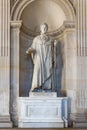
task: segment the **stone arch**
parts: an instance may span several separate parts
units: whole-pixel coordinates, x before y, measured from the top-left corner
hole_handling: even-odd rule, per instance
[[[22,1],[18,0],[17,0],[14,5],[11,11],[11,20],[13,21],[20,20],[21,15],[24,9],[30,4],[36,0],[20,0]],[[68,1],[70,0],[66,0],[62,1],[64,0],[61,0],[57,1],[59,0],[54,0],[54,2],[55,2],[60,5],[60,6],[65,14],[67,18],[67,20],[72,21],[76,20],[75,19],[75,10],[72,4],[70,4],[72,3]]]

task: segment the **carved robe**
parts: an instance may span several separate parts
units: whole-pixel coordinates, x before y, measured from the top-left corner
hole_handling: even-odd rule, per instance
[[[32,53],[32,57],[34,65],[33,76],[32,82],[32,86],[31,90],[34,90],[32,89],[41,87],[44,89],[51,89],[52,85],[52,69],[53,55],[52,56],[53,52],[53,46],[52,39],[50,37],[46,36],[40,36],[42,35],[38,36],[34,39],[32,44],[31,47],[33,50],[34,48],[34,53]]]

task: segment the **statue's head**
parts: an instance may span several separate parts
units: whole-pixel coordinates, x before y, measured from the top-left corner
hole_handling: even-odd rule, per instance
[[[48,30],[48,25],[45,23],[44,23],[40,26],[41,34],[45,34]]]

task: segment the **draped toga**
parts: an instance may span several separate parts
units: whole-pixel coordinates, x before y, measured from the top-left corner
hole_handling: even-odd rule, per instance
[[[51,89],[52,85],[52,64],[53,58],[52,60],[53,56],[52,53],[53,49],[52,38],[47,36],[44,37],[40,35],[41,36],[37,36],[36,39],[35,37],[32,44],[30,48],[34,49],[34,53],[31,54],[32,56],[33,61],[34,65],[33,76],[32,81],[32,85],[31,90],[35,90],[33,89],[41,87],[44,89]]]

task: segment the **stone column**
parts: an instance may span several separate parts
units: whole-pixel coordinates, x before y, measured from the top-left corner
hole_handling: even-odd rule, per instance
[[[0,0],[0,127],[12,127],[12,124],[10,120],[10,102],[9,104],[10,100],[10,0]]]
[[[11,24],[11,109],[12,119],[14,123],[15,126],[19,125],[18,124],[18,104],[19,90],[19,49],[20,43],[19,41],[20,37],[19,33],[20,34],[21,21],[12,21]]]

